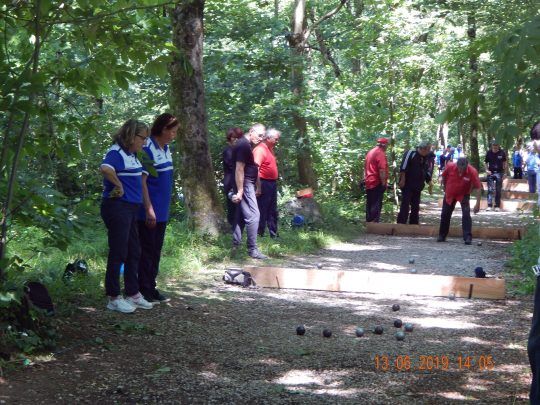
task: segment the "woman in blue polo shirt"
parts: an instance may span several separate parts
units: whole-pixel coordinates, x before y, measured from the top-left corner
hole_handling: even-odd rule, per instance
[[[139,264],[139,288],[146,300],[152,303],[165,302],[169,299],[156,289],[156,278],[158,274],[161,254],[169,213],[169,209],[173,184],[173,166],[171,152],[168,145],[175,139],[179,124],[176,118],[172,114],[164,113],[157,117],[152,126],[150,138],[143,150],[153,162],[153,174],[143,168],[142,182],[143,190],[143,206],[139,211],[139,231],[141,250],[141,256]]]
[[[142,202],[142,166],[135,154],[141,150],[148,136],[148,126],[140,121],[130,119],[118,130],[113,139],[114,143],[107,152],[99,168],[104,178],[104,189],[101,207],[101,215],[107,228],[109,249],[105,279],[105,288],[109,301],[107,305],[108,309],[125,313],[133,312],[136,308],[151,309],[153,305],[146,301],[140,293],[137,277],[140,254],[140,249],[137,224],[137,215]],[[124,283],[126,299],[121,297],[119,277],[121,264],[124,263]]]

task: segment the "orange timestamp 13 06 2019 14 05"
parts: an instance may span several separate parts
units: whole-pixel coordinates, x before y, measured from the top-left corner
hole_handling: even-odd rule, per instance
[[[381,354],[376,354],[373,358],[373,363],[376,371],[407,372],[412,372],[417,371],[421,372],[430,371],[493,371],[495,368],[495,363],[492,355],[476,355],[460,354],[455,356],[442,354],[436,355],[415,355],[401,354],[397,355]]]

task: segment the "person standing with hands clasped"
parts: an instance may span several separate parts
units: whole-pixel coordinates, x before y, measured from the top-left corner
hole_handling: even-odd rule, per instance
[[[169,213],[170,203],[173,185],[173,167],[171,151],[168,145],[175,139],[179,124],[176,118],[168,113],[163,113],[156,118],[151,128],[149,140],[143,150],[153,162],[152,174],[144,168],[142,178],[143,204],[139,212],[138,224],[141,252],[138,281],[140,290],[146,300],[154,304],[169,301],[156,287],[156,278],[158,274],[161,255]]]
[[[425,184],[431,182],[430,162],[428,156],[430,152],[431,146],[429,142],[421,141],[415,151],[410,150],[405,152],[400,167],[399,187],[402,191],[402,199],[399,213],[397,219],[397,223],[406,224],[408,219],[409,224],[419,224],[420,197]]]
[[[379,222],[381,213],[384,193],[387,187],[388,173],[388,167],[386,155],[386,151],[388,144],[388,139],[384,138],[378,138],[376,146],[367,153],[365,161],[364,172],[364,179],[367,197],[366,208],[366,222]]]
[[[456,163],[452,162],[448,163],[442,175],[442,185],[445,193],[444,196],[438,237],[437,242],[445,242],[450,226],[450,222],[453,211],[457,202],[460,202],[462,213],[462,226],[464,243],[471,246],[472,240],[472,221],[470,213],[470,195],[473,190],[476,194],[476,203],[473,210],[475,214],[479,212],[482,186],[476,169],[470,166],[466,157],[460,157]]]
[[[493,207],[493,199],[495,199],[494,204],[494,211],[499,211],[500,207],[502,188],[502,184],[507,168],[507,159],[505,151],[501,149],[498,143],[492,139],[490,148],[486,154],[485,161],[485,166],[486,170],[488,187],[487,200],[487,210],[491,210]]]
[[[260,183],[258,177],[258,167],[254,160],[252,149],[252,145],[255,146],[260,143],[265,133],[265,127],[261,124],[254,124],[245,135],[236,142],[233,151],[233,159],[235,163],[235,180],[236,192],[232,197],[232,201],[238,205],[236,211],[235,220],[233,226],[233,251],[237,250],[241,242],[244,225],[247,229],[247,246],[249,256],[255,259],[267,259],[267,257],[258,250],[257,243],[257,235],[260,215],[257,203],[256,195],[260,192]]]
[[[114,136],[114,144],[110,147],[101,164],[100,171],[104,178],[104,189],[101,207],[101,215],[108,232],[108,241],[109,249],[105,279],[105,288],[109,301],[107,305],[107,309],[131,314],[136,308],[151,309],[152,305],[139,293],[138,270],[140,251],[137,217],[142,201],[142,166],[136,155],[142,148],[148,137],[148,126],[142,122],[131,119],[126,122]],[[119,280],[121,263],[124,263],[124,280],[126,299],[121,297]]]

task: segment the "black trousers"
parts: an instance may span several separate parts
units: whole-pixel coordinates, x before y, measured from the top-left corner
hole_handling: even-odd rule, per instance
[[[488,188],[487,199],[487,203],[489,207],[493,207],[493,196],[495,193],[495,207],[500,207],[501,196],[502,184],[502,173],[493,173],[487,177]]]
[[[470,195],[465,195],[461,202],[463,239],[468,240],[466,239],[472,240],[472,221],[470,213]],[[439,236],[445,238],[448,234],[450,226],[450,222],[451,218],[453,212],[457,201],[454,199],[451,205],[446,202],[446,198],[443,197],[443,205],[441,214],[441,218],[439,232]]]
[[[406,224],[408,219],[409,224],[419,224],[419,216],[420,202],[421,190],[412,190],[405,187],[402,191],[402,199],[397,219],[397,223]]]
[[[521,167],[514,167],[513,171],[514,173],[513,179],[522,179],[523,177],[523,171]]]
[[[366,205],[366,222],[379,222],[382,208],[383,199],[385,188],[382,184],[370,189],[366,189],[367,200]]]
[[[140,248],[137,221],[137,217],[140,205],[126,202],[116,199],[104,199],[101,205],[101,216],[106,226],[108,233],[108,243],[109,249],[105,279],[105,286],[106,294],[111,297],[115,297],[120,295],[120,286],[119,277],[121,264],[124,263],[124,282],[125,292],[128,297],[139,293],[138,272],[138,268],[141,250]]]
[[[278,224],[277,197],[277,180],[272,180],[260,179],[261,185],[261,195],[257,198],[257,202],[260,214],[258,230],[258,235],[263,236],[267,226],[271,237],[278,236],[277,228]]]
[[[138,276],[139,290],[143,293],[153,292],[156,287],[156,280],[159,270],[159,266],[167,222],[157,222],[155,228],[148,228],[144,221],[139,221],[138,224],[141,253],[139,264]]]
[[[540,384],[539,380],[540,374],[540,277],[536,277],[536,286],[534,298],[534,306],[531,330],[529,334],[527,350],[532,373],[532,380],[530,390],[530,404],[540,404]]]

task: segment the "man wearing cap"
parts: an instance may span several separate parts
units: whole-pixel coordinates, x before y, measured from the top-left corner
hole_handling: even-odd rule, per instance
[[[366,156],[364,171],[364,175],[367,198],[366,207],[366,222],[379,222],[382,208],[383,195],[386,189],[388,177],[388,166],[385,152],[388,144],[388,139],[380,137],[377,141],[377,146],[370,150]]]
[[[487,177],[488,188],[487,199],[487,210],[491,210],[493,207],[493,195],[495,195],[494,211],[499,211],[501,198],[502,183],[507,167],[507,159],[505,151],[501,149],[498,143],[494,140],[492,140],[490,148],[486,154],[485,161],[485,166]]]
[[[472,222],[470,214],[470,193],[475,190],[476,198],[476,203],[474,207],[474,213],[478,213],[480,208],[481,192],[482,187],[479,179],[477,170],[469,164],[466,157],[460,157],[456,163],[449,162],[442,175],[442,185],[445,192],[443,203],[439,232],[437,242],[444,242],[449,232],[451,217],[456,204],[459,200],[462,211],[462,226],[464,243],[471,246],[472,240]]]
[[[402,191],[402,199],[399,213],[397,219],[397,223],[406,224],[408,219],[409,224],[419,224],[419,214],[420,196],[425,184],[430,181],[428,155],[430,151],[430,142],[422,141],[417,147],[415,151],[409,150],[404,153],[400,167],[399,187]]]

